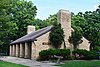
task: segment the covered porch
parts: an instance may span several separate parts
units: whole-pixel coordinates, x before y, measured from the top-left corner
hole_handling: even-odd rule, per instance
[[[13,44],[10,45],[10,56],[23,58],[30,59],[32,59],[32,49],[35,47],[32,47],[32,42],[27,42],[25,43]]]

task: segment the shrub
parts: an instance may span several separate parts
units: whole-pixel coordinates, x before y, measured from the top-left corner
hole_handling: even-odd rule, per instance
[[[51,58],[50,57],[51,53],[47,50],[41,50],[43,51],[39,52],[39,55],[41,60],[44,59],[46,60],[47,58],[47,60]]]
[[[73,51],[73,55],[74,55],[76,59],[82,59],[87,60],[98,59],[98,55],[99,56],[97,52],[95,51],[90,51],[79,49],[77,49]]]
[[[95,46],[93,50],[98,51],[96,52],[100,52],[100,46]]]
[[[80,55],[85,55],[88,51],[87,50],[79,49],[75,49],[73,52],[73,54],[77,54],[76,53]]]
[[[67,58],[67,60],[69,56],[70,58],[70,50],[68,49],[49,49],[47,50],[43,50],[40,52],[39,53],[40,59],[43,60],[54,59],[55,58],[54,55],[58,56],[62,56],[64,60],[65,59]]]
[[[94,59],[98,59],[99,55],[96,51],[89,51],[87,55],[86,54],[86,59],[90,59],[88,60]]]

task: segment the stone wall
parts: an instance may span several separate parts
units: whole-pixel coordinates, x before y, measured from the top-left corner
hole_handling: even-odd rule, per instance
[[[83,36],[82,41],[84,41],[80,44],[79,44],[78,48],[81,49],[90,50],[89,47],[90,46],[89,41],[85,38]]]
[[[39,52],[42,50],[45,50],[51,48],[49,42],[49,32],[37,38],[37,41],[33,41],[35,42],[31,45],[33,45],[32,50],[33,51],[32,56],[33,58],[37,58],[39,56]]]

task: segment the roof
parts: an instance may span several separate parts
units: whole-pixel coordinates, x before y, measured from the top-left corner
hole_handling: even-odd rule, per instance
[[[53,26],[49,26],[38,30],[34,32],[32,32],[16,40],[10,43],[10,44],[14,44],[26,42],[32,41],[36,40],[36,38],[50,31],[52,27]]]

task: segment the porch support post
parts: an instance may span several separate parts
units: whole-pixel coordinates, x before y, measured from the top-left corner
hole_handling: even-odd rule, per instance
[[[25,58],[28,59],[29,57],[29,52],[28,43],[25,43]]]
[[[16,45],[13,45],[13,56],[16,56]]]
[[[10,45],[10,56],[13,56],[13,47],[14,46]]]
[[[31,53],[31,59],[36,59],[36,45],[33,41],[32,43],[31,50],[32,48]]]
[[[20,49],[19,44],[16,44],[16,57],[19,57],[20,53]]]
[[[23,58],[24,58],[25,53],[25,49],[24,44],[20,43],[20,57]]]

